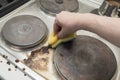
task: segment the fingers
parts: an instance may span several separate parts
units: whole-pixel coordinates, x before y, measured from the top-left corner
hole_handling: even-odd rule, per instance
[[[61,17],[61,15],[62,11],[61,13],[57,14],[54,22],[54,33],[58,35],[58,38],[64,38],[67,34],[66,35],[66,30],[64,28],[64,24],[61,24],[65,22],[61,22],[64,20],[61,20],[62,15]]]
[[[73,14],[68,12],[62,11],[61,13],[57,14],[54,22],[54,33],[58,35],[58,38],[64,38],[65,37],[74,31],[74,27],[73,29],[74,24],[74,20],[72,22],[72,19],[74,19],[74,16]]]
[[[59,26],[57,20],[55,18],[54,27],[54,33],[57,34],[58,34],[61,29],[61,26]]]
[[[58,33],[58,37],[59,39],[64,38],[71,34],[71,33],[75,33],[73,31],[68,29],[69,28],[62,27],[61,31]]]
[[[59,38],[63,38],[65,33],[64,34],[64,30],[61,24],[60,25],[58,18],[57,20],[57,16],[54,22],[54,34],[56,35],[57,33],[58,37]]]
[[[59,39],[63,38],[68,35],[65,30],[66,29],[61,28],[63,29],[58,33],[58,38],[61,38]]]
[[[63,38],[65,33],[64,29],[62,29],[64,28],[59,25],[57,20],[55,18],[54,27],[54,34],[57,34],[58,36],[58,38]]]

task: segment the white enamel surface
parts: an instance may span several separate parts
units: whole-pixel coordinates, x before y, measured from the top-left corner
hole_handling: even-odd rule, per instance
[[[1,30],[1,29],[7,20],[8,20],[13,17],[20,15],[33,15],[38,17],[45,22],[49,30],[50,33],[53,29],[53,25],[55,17],[49,15],[44,13],[44,12],[40,10],[40,6],[36,4],[38,3],[35,2],[35,0],[30,0],[32,1],[28,3],[15,10],[7,15],[1,18],[0,19],[0,32]],[[4,78],[5,77],[6,80],[31,80],[28,76],[24,76],[24,74],[20,71],[19,70],[15,71],[14,69],[14,65],[10,65],[10,67],[7,63],[6,65],[6,60],[4,59],[0,56],[0,62],[2,59],[3,63],[0,63],[0,76],[1,74]],[[111,49],[115,55],[115,56],[117,60],[118,66],[117,65],[118,69],[115,76],[112,80],[120,80],[120,75],[119,77],[120,71],[119,72],[120,68],[120,49],[107,41],[95,34],[90,32],[81,30],[82,31],[78,31],[77,34],[82,35],[86,35],[94,37],[102,41],[108,45]],[[90,11],[95,9],[98,8],[99,8],[99,7],[103,1],[104,0],[79,0],[80,3],[79,8],[80,6],[79,12],[81,13],[90,12]],[[12,55],[21,60],[25,58],[26,54],[22,53],[21,52],[21,55],[19,51],[15,51],[11,50],[5,46],[3,42],[0,41],[0,45],[2,46],[12,54]],[[11,68],[12,70],[13,71],[8,71],[8,68]],[[27,53],[29,52],[24,52]]]

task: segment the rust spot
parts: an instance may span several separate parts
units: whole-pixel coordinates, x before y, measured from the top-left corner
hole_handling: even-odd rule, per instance
[[[27,76],[26,72],[25,74],[24,72],[24,76]]]
[[[23,61],[26,61],[28,59],[23,59]]]
[[[49,47],[43,46],[45,47],[41,47],[41,52],[45,53],[49,53],[49,50],[48,52]]]
[[[16,59],[15,62],[18,63],[19,61],[20,60]]]
[[[47,70],[48,60],[48,58],[41,58],[37,60],[33,61],[35,62],[30,62],[33,64],[30,64],[30,67],[34,69],[43,70]]]
[[[11,68],[8,68],[8,71],[11,71]]]
[[[23,68],[23,72],[24,71],[27,69]]]
[[[5,57],[7,60],[8,56],[4,55],[2,55],[4,59]]]
[[[15,66],[15,68],[18,68],[18,66]]]
[[[33,50],[31,53],[32,58],[33,56],[34,58],[35,53]]]
[[[31,52],[31,55],[33,58],[35,54],[40,52],[42,50],[40,49],[36,50]]]
[[[45,62],[48,60],[45,58],[40,59]]]
[[[8,60],[7,64],[10,65],[10,62]]]
[[[3,58],[7,57],[4,55],[3,55],[2,54]]]
[[[24,59],[24,63],[27,64],[31,63],[32,58],[30,56],[28,59]]]
[[[49,53],[48,49],[49,51],[50,47],[48,46],[45,46],[41,47],[41,48],[31,52],[31,56],[33,57],[37,54],[36,53],[42,52],[42,54],[47,53]]]

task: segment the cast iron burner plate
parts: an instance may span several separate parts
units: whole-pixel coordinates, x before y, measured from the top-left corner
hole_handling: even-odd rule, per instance
[[[11,19],[6,22],[2,29],[2,34],[3,38],[5,41],[6,42],[14,46],[16,46],[22,48],[26,48],[34,46],[38,44],[44,40],[46,38],[48,31],[47,27],[44,22],[40,19],[34,16],[28,15],[20,15],[22,16],[18,16]]]
[[[40,1],[41,8],[43,11],[49,14],[54,15],[62,11],[68,11],[73,12],[78,10],[79,6],[79,4],[77,0],[40,0],[39,3]]]
[[[113,53],[105,44],[98,40],[94,38],[86,36],[77,36],[77,38],[72,41],[62,44],[56,48],[54,58],[55,67],[56,67],[58,72],[64,79],[69,80],[111,80],[111,79],[115,73],[117,65],[115,57]]]

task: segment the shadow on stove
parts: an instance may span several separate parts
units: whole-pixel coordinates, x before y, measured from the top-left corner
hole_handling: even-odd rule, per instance
[[[0,17],[4,17],[3,16],[17,8],[27,2],[31,0],[0,0]]]

